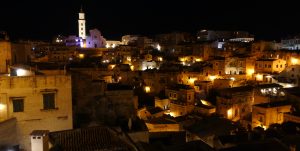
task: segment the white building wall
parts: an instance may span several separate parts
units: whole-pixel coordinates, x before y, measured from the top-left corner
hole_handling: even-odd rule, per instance
[[[105,40],[101,34],[101,32],[97,29],[92,29],[94,30],[90,30],[90,36],[87,37],[86,42],[86,47],[89,48],[102,48],[106,46],[106,44]]]

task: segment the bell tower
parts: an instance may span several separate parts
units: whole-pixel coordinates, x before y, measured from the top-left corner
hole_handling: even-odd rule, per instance
[[[79,13],[79,18],[78,22],[79,26],[78,25],[79,29],[79,34],[78,34],[80,38],[84,39],[85,41],[86,37],[86,26],[85,13],[83,11],[82,6],[81,9]]]

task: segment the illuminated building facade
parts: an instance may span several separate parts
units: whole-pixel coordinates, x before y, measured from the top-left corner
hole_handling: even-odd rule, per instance
[[[23,69],[16,69],[17,76],[0,76],[0,122],[1,120],[0,126],[4,126],[1,123],[15,119],[15,122],[7,129],[13,129],[16,133],[16,138],[15,142],[8,142],[12,145],[20,145],[21,149],[30,150],[30,139],[29,135],[33,130],[42,129],[52,131],[68,130],[73,128],[72,102],[71,85],[71,76],[59,74],[60,75],[31,75]],[[6,138],[1,136],[0,141],[6,142]],[[4,135],[10,131],[1,133]]]
[[[86,38],[86,27],[85,12],[84,14],[82,7],[79,13],[78,28],[79,31],[77,32],[80,34],[78,34],[80,38],[82,38],[84,41]]]
[[[286,61],[282,59],[258,59],[257,61],[256,59],[255,66],[255,72],[258,73],[279,73],[285,69],[286,67]]]
[[[165,91],[166,95],[170,100],[170,112],[169,114],[174,117],[181,116],[183,116],[187,114],[192,112],[194,108],[195,103],[195,99],[194,96],[195,92],[193,88],[187,85],[177,84],[176,85],[168,87]]]
[[[238,87],[223,89],[220,90],[220,94],[217,98],[217,108],[216,112],[226,118],[230,120],[235,121],[246,118],[246,117],[250,115],[252,111],[252,106],[254,101],[254,97],[253,88],[250,86],[245,86],[241,87]]]
[[[279,124],[283,123],[284,119],[284,113],[290,112],[291,108],[291,105],[288,103],[284,101],[277,101],[275,102],[266,103],[262,104],[258,104],[253,106],[252,117],[252,128],[259,127],[266,129],[272,124]]]

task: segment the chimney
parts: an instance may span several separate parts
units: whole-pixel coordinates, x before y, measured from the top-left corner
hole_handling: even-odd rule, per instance
[[[49,151],[49,131],[47,130],[35,130],[30,134],[31,140],[31,151]]]

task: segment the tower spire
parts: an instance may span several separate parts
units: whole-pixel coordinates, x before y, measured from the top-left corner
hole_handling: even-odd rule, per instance
[[[83,13],[83,5],[81,3],[80,12],[81,13]]]
[[[80,38],[84,39],[82,40],[86,39],[86,26],[85,13],[83,12],[83,8],[81,4],[81,8],[79,13],[78,28],[79,34],[78,34]]]

